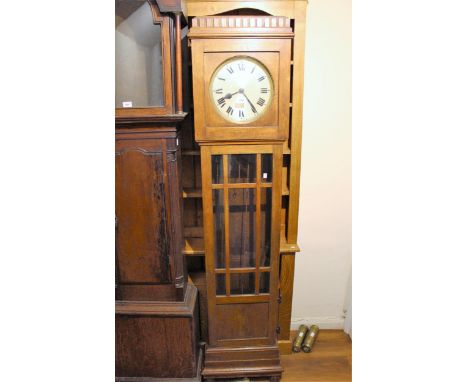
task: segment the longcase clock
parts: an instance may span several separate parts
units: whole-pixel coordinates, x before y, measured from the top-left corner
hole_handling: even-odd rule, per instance
[[[208,309],[209,342],[206,351],[203,375],[209,379],[250,376],[262,376],[278,381],[282,373],[277,345],[282,174],[283,152],[284,143],[288,136],[289,120],[291,41],[293,35],[289,18],[272,16],[225,16],[194,17],[189,34],[192,52],[193,89],[195,137],[201,149],[203,212]]]
[[[180,128],[186,117],[182,101],[182,73],[181,6],[176,1],[152,0],[115,0],[116,81],[115,104],[116,108],[115,129],[115,212],[116,229],[115,338],[115,382],[197,381],[201,380],[202,353],[199,348],[197,289],[188,281],[185,259],[182,254],[182,209]]]

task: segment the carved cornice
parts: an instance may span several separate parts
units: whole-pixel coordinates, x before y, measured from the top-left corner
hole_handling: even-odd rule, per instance
[[[294,36],[291,26],[291,19],[281,16],[233,16],[228,15],[224,16],[203,16],[192,18],[192,26],[189,33],[189,38],[229,37],[227,36],[240,37],[255,37],[260,36],[283,37],[290,38]]]
[[[138,152],[144,155],[149,156],[162,155],[163,151],[149,151],[139,147],[133,148],[129,147],[131,148],[125,148],[119,151],[115,152],[115,156],[119,156],[128,152]]]
[[[231,16],[228,15],[224,16],[207,16],[197,17],[192,20],[192,28],[196,27],[205,28],[290,28],[290,19],[286,17],[276,16]]]

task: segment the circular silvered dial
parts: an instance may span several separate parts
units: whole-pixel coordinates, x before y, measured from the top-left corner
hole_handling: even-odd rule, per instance
[[[232,58],[222,63],[214,73],[211,79],[209,89],[212,101],[216,110],[222,117],[230,122],[240,124],[249,123],[257,119],[267,111],[273,97],[273,83],[270,75],[267,69],[257,60],[247,57],[242,56]]]

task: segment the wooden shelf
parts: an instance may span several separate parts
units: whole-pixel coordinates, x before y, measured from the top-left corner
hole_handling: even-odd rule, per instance
[[[182,150],[182,155],[187,156],[199,156],[200,154],[200,150]]]
[[[299,245],[298,247],[297,243],[291,244],[286,242],[286,238],[283,236],[281,236],[280,241],[280,252],[283,253],[292,253],[299,252],[300,250]]]
[[[201,189],[193,188],[186,188],[188,189],[183,189],[183,190],[182,194],[183,198],[200,198],[202,197],[202,193]]]
[[[204,251],[204,243],[203,238],[185,237],[185,246],[182,252],[184,255],[191,256],[204,256],[205,252]],[[280,240],[280,253],[293,253],[301,251],[297,244],[293,244],[287,243],[285,238],[283,235]]]
[[[204,243],[203,238],[185,238],[185,245],[183,250],[182,253],[187,256],[204,256]]]

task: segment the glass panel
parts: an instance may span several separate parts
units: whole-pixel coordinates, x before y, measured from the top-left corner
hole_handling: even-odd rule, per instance
[[[272,189],[270,188],[261,188],[261,233],[260,266],[270,266],[271,240],[271,231]]]
[[[224,214],[224,194],[223,190],[213,190],[213,197],[214,229],[214,240],[215,262],[215,268],[225,268],[225,237]]]
[[[223,159],[222,155],[214,155],[210,158],[212,158],[212,183],[215,184],[219,184],[223,183]]]
[[[272,181],[272,154],[263,154],[261,157],[261,169],[262,177],[261,181],[265,183],[273,182]]]
[[[248,294],[255,294],[255,273],[244,273],[232,274],[231,272],[231,295]]]
[[[147,1],[143,0],[116,0],[115,5],[115,102],[115,108],[130,107],[137,107],[160,106],[164,105],[162,52],[161,45],[161,26],[153,24],[153,19],[151,9]]]
[[[226,295],[226,293],[225,274],[216,274],[216,295]]]
[[[269,293],[269,285],[270,273],[268,272],[263,272],[261,273],[260,274],[260,288],[259,292],[262,293]]]
[[[233,155],[229,155],[229,183],[256,183],[256,154],[235,154]]]
[[[256,189],[228,189],[229,203],[229,229],[230,267],[234,268],[255,266],[255,220],[256,202],[255,195]]]

